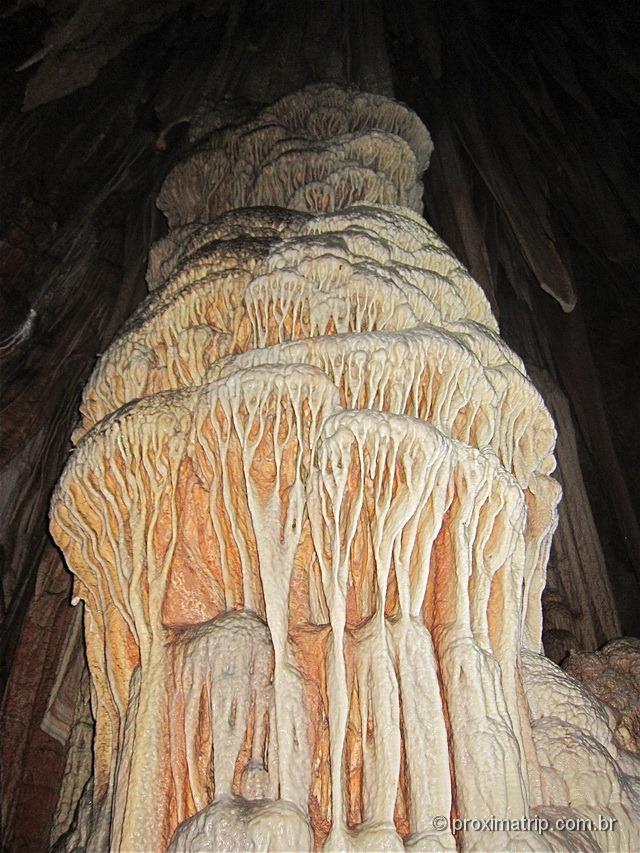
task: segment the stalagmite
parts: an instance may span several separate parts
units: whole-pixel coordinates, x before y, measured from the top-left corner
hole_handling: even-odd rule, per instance
[[[96,724],[93,777],[61,849],[248,850],[374,850],[573,849],[570,835],[554,824],[544,836],[524,824],[534,817],[616,817],[618,834],[584,830],[592,849],[639,846],[640,766],[606,707],[541,657],[541,598],[559,497],[554,471],[555,425],[517,356],[502,342],[484,292],[420,215],[420,176],[432,152],[428,133],[413,113],[388,99],[327,85],[310,87],[201,138],[199,150],[170,173],[157,200],[172,229],[152,250],[147,273],[150,294],[99,361],[84,391],[75,448],[52,499],[51,530],[75,576],[75,601],[84,601],[86,646]],[[476,822],[493,817],[503,821],[496,833],[483,832]]]

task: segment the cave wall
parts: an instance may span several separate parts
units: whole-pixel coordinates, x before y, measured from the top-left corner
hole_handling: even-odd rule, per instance
[[[97,19],[87,3],[73,19],[64,7],[18,4],[5,10],[2,34],[2,192],[0,268],[2,279],[2,467],[0,472],[2,585],[3,766],[11,766],[10,784],[4,786],[3,831],[8,849],[38,849],[46,845],[67,745],[39,731],[69,619],[70,580],[46,532],[50,494],[67,454],[81,389],[96,359],[143,296],[147,250],[166,228],[154,201],[166,173],[189,148],[203,93],[218,109],[223,123],[233,118],[234,103],[249,109],[314,79],[336,79],[390,94],[410,104],[433,131],[436,152],[426,180],[425,215],[481,283],[500,320],[503,335],[523,357],[566,424],[560,439],[567,447],[563,537],[553,548],[546,613],[548,652],[559,659],[570,647],[592,649],[618,634],[638,634],[639,566],[637,467],[638,372],[632,366],[637,347],[638,181],[631,146],[640,74],[631,49],[629,20],[614,7],[605,17],[595,4],[567,5],[546,18],[523,9],[511,16],[500,16],[483,3],[425,4],[405,0],[400,11],[394,3],[313,3],[302,16],[298,4],[200,3],[138,4],[135,26],[121,27],[129,6],[120,4]],[[13,71],[39,52],[43,43],[50,46],[40,65]],[[39,802],[41,815],[34,821],[29,803]]]

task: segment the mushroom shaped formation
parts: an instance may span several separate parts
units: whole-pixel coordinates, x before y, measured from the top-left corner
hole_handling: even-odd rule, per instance
[[[541,656],[541,597],[560,495],[554,472],[555,425],[517,357],[503,342],[483,291],[417,211],[432,144],[424,126],[410,110],[385,98],[327,85],[289,95],[246,121],[212,131],[168,177],[158,198],[171,230],[151,251],[147,275],[150,294],[99,361],[85,389],[73,452],[53,497],[50,528],[75,576],[74,601],[82,603],[95,718],[93,777],[59,849],[168,850],[573,850],[578,821],[580,843],[592,850],[639,847],[640,761],[630,751],[634,720],[591,678],[598,700]],[[619,673],[638,650],[623,647],[607,663]]]

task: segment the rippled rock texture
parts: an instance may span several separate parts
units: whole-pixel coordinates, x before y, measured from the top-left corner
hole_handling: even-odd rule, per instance
[[[519,359],[503,342],[483,292],[420,215],[420,176],[431,155],[430,136],[414,114],[388,99],[326,85],[289,95],[250,119],[211,133],[199,151],[170,174],[158,198],[172,230],[150,253],[149,296],[100,360],[85,390],[74,451],[53,497],[50,528],[75,576],[75,597],[85,605],[85,638],[96,721],[93,780],[63,848],[177,850],[572,849],[570,835],[441,830],[434,817],[513,818],[536,814],[616,818],[615,832],[586,834],[592,849],[635,849],[639,843],[639,761],[617,744],[613,715],[553,664],[541,658],[541,597],[561,489],[553,479],[555,426]]]

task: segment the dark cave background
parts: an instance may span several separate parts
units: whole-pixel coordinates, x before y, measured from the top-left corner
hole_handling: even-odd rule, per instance
[[[640,406],[640,212],[638,162],[640,100],[639,11],[623,2],[492,3],[487,0],[309,0],[161,0],[114,0],[101,4],[92,0],[21,0],[0,4],[0,555],[2,805],[1,850],[46,850],[67,747],[39,729],[70,626],[70,577],[48,535],[48,502],[68,453],[82,386],[100,354],[146,292],[144,277],[149,246],[167,230],[154,201],[163,178],[190,147],[187,130],[203,97],[223,111],[233,102],[256,106],[313,81],[333,80],[392,95],[416,111],[433,135],[436,150],[425,178],[425,216],[480,282],[499,317],[502,335],[523,358],[559,423],[559,473],[565,493],[545,594],[545,651],[558,662],[571,648],[592,650],[618,635],[640,635],[640,495],[638,491]],[[19,72],[15,70],[40,53],[40,59]]]

